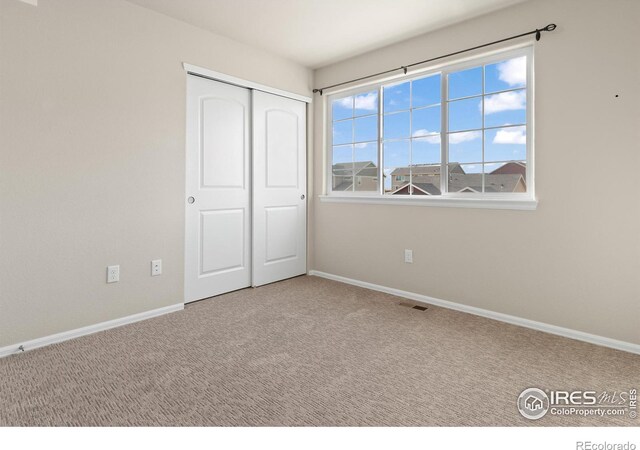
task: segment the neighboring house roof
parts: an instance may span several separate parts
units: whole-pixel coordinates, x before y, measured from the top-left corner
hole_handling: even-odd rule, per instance
[[[526,164],[519,162],[510,162],[503,165],[495,170],[490,173],[492,174],[519,174],[526,178]]]
[[[422,183],[416,182],[418,183],[414,183],[414,187],[418,189],[426,194],[431,195],[440,195],[440,188],[431,183]],[[414,189],[414,193],[416,193],[415,191]]]
[[[374,166],[375,167],[367,167],[355,173],[356,176],[361,177],[378,177],[378,168]]]
[[[520,182],[524,183],[524,179],[522,175],[518,174],[485,174],[485,192],[513,192]],[[455,174],[451,175],[448,183],[450,192],[460,192],[466,189],[471,189],[477,192],[482,192],[482,174]]]
[[[371,161],[358,161],[351,163],[337,163],[333,165],[332,169],[335,176],[350,176],[354,174],[358,176],[370,176],[372,177],[377,176],[377,166]]]
[[[485,174],[485,192],[514,192],[520,183],[522,183],[522,188],[526,187],[524,177],[518,174]],[[435,177],[422,176],[416,178],[417,182],[404,184],[391,193],[394,195],[407,195],[409,192],[409,186],[413,184],[414,190],[414,195],[438,195],[441,193],[439,187],[439,176]],[[449,192],[482,192],[482,174],[451,174],[449,182]]]
[[[390,173],[394,176],[408,176],[411,172],[413,184],[407,183],[396,189],[392,195],[405,195],[409,193],[409,189],[412,185],[414,195],[440,195],[440,165],[430,164],[427,165],[415,165],[407,167],[398,167]],[[526,165],[518,162],[511,162],[505,164],[491,173],[485,174],[485,192],[515,192],[521,182],[522,188],[526,188],[525,176],[526,172]],[[378,178],[378,167],[371,161],[358,161],[351,163],[338,163],[333,165],[333,174],[337,177],[343,176],[345,179],[332,190],[339,191],[351,190],[353,186],[353,176]],[[460,164],[455,163],[450,166],[449,173],[449,192],[482,192],[482,174],[478,173],[466,174]]]
[[[418,175],[431,175],[431,176],[440,174],[440,164],[419,164],[405,167],[399,167],[393,170],[391,173],[392,176],[405,176],[411,173],[415,176]],[[465,173],[459,163],[454,163],[449,166],[449,173]]]
[[[457,163],[453,163],[449,164],[449,173],[455,173],[464,174],[465,172],[461,165]]]
[[[394,191],[391,195],[408,195],[410,186],[413,185],[413,195],[439,195],[441,190],[431,183],[408,183]]]

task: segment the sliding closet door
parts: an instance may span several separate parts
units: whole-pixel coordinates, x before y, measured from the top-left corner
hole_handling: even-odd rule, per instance
[[[253,285],[257,286],[292,277],[306,273],[306,103],[257,91],[253,91]]]
[[[185,301],[188,302],[251,286],[251,268],[250,151],[250,90],[194,76],[188,76],[187,120],[186,227],[185,268]]]

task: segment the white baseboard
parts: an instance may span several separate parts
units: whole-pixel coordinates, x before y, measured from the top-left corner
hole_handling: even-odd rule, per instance
[[[413,300],[418,302],[442,307],[487,318],[544,332],[581,341],[631,353],[640,354],[640,345],[591,334],[505,314],[439,299],[420,294],[410,292],[366,282],[314,270],[310,270],[308,274],[377,291]]]
[[[40,338],[0,348],[0,358],[25,351],[31,350],[53,344],[117,327],[137,322],[170,313],[182,310],[184,309],[184,304],[180,303],[169,306],[108,321]]]

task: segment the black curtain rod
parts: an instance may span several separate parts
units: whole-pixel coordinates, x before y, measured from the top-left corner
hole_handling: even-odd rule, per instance
[[[313,89],[313,93],[320,93],[322,96],[324,90],[329,89],[383,75],[391,73],[402,69],[406,75],[408,68],[460,54],[500,43],[530,35],[535,34],[537,42],[541,39],[541,33],[544,31],[549,32],[556,29],[556,24],[552,23],[540,29],[536,29],[528,32],[473,47],[447,54],[414,63],[374,74],[365,76],[358,78],[317,89]]]

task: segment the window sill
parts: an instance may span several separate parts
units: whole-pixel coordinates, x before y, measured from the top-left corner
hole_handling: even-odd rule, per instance
[[[474,198],[405,198],[374,196],[356,196],[320,195],[319,198],[321,202],[332,203],[349,203],[415,206],[450,207],[465,208],[488,209],[519,210],[536,210],[538,201],[530,198],[524,199]]]

